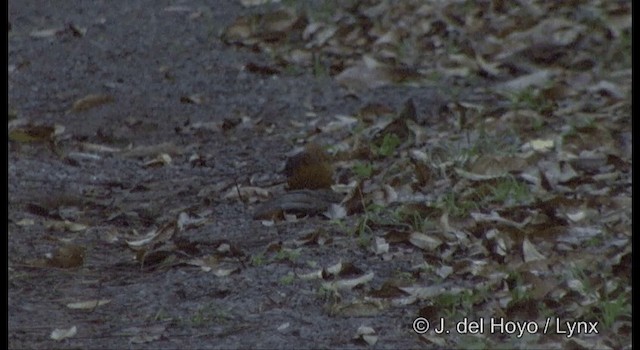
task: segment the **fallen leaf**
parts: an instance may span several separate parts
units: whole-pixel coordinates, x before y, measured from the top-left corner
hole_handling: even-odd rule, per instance
[[[522,246],[523,257],[525,262],[529,262],[538,260],[542,260],[546,259],[546,257],[538,251],[535,247],[529,240],[525,238],[523,241]]]
[[[94,309],[98,307],[99,306],[105,305],[111,302],[111,300],[107,299],[101,299],[99,300],[91,300],[80,302],[68,303],[66,306],[71,309]]]
[[[76,244],[68,244],[59,248],[52,256],[48,261],[48,265],[53,267],[64,268],[71,268],[78,267],[83,265],[86,251],[84,247]]]
[[[72,105],[71,111],[76,113],[86,111],[93,108],[106,104],[113,102],[114,98],[110,95],[102,94],[90,94],[74,102],[73,107]]]
[[[66,329],[56,329],[51,333],[50,338],[53,340],[60,341],[75,336],[77,333],[77,327],[75,326],[70,327],[72,328]]]
[[[357,286],[366,283],[370,282],[374,277],[374,273],[371,272],[356,278],[352,279],[347,279],[339,280],[331,282],[323,283],[323,287],[329,290],[333,290],[337,291],[343,289],[352,289]]]

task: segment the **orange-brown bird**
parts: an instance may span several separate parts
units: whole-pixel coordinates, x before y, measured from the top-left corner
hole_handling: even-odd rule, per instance
[[[284,169],[284,173],[288,178],[288,190],[305,189],[323,189],[330,188],[333,183],[333,170],[330,156],[317,144],[311,143],[306,146],[305,150],[289,158]]]

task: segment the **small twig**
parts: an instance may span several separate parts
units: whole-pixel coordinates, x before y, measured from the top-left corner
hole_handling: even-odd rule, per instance
[[[234,181],[238,195],[243,204],[247,205],[246,204],[245,200],[242,195],[240,189],[239,185],[236,178]]]

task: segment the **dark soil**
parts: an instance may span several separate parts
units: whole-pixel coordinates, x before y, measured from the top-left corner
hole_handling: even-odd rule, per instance
[[[9,143],[9,187],[8,258],[9,262],[8,319],[9,348],[330,348],[366,348],[366,342],[353,340],[360,325],[374,327],[379,338],[375,348],[417,348],[425,345],[410,327],[420,307],[387,307],[366,317],[345,316],[327,309],[331,302],[321,292],[320,280],[288,280],[289,273],[303,273],[342,262],[352,262],[361,272],[376,271],[371,286],[377,287],[397,269],[408,269],[419,252],[409,253],[392,263],[382,262],[318,216],[268,227],[251,218],[254,205],[222,198],[223,191],[234,186],[259,186],[279,178],[278,171],[298,140],[309,138],[308,112],[314,112],[322,122],[338,114],[352,114],[367,102],[376,101],[399,108],[411,96],[422,115],[437,102],[436,92],[426,88],[388,87],[353,96],[328,77],[315,77],[311,74],[267,76],[243,71],[245,63],[269,63],[267,55],[227,46],[219,40],[220,31],[236,17],[256,10],[242,8],[238,1],[153,1],[13,1],[9,3],[9,105],[19,118],[39,125],[64,126],[65,130],[57,142]],[[180,232],[194,256],[212,255],[226,242],[233,251],[219,263],[235,272],[221,277],[186,264],[142,268],[124,240],[134,232],[142,234],[176,219],[181,211],[207,218],[206,224]],[[67,240],[87,248],[83,266],[75,268],[36,267],[32,262],[54,251]],[[298,258],[275,260],[266,247],[282,241],[284,245],[319,229],[331,239],[326,245],[302,246]],[[70,111],[74,102],[90,94],[112,95],[114,102],[83,111]],[[163,152],[95,152],[81,145],[94,144],[123,149],[163,145]],[[252,127],[237,126],[226,132],[199,125],[216,125],[245,116],[251,118]],[[107,298],[111,303],[89,310],[68,309],[69,303]],[[57,343],[49,337],[54,329],[67,329],[76,325],[78,334]],[[46,223],[66,220],[88,226],[75,233]],[[171,165],[156,167],[143,166],[160,153],[168,153],[172,158]],[[60,28],[53,36],[35,37],[33,31]],[[255,256],[265,256],[267,263],[255,263]],[[348,301],[352,292],[346,291],[339,297]],[[189,159],[194,153],[201,157],[197,162]]]

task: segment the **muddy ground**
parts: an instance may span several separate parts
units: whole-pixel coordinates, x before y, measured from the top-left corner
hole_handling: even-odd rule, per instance
[[[348,259],[365,271],[377,261],[344,236],[329,245],[304,248],[302,260],[251,265],[250,257],[264,253],[268,243],[290,241],[326,225],[326,219],[316,217],[268,228],[252,218],[252,206],[237,200],[224,200],[218,191],[200,192],[203,188],[275,179],[287,152],[307,136],[306,113],[315,112],[320,120],[339,114],[351,114],[368,101],[379,101],[398,107],[410,96],[423,111],[435,96],[434,90],[403,87],[381,88],[355,98],[328,77],[318,78],[308,73],[299,75],[261,76],[243,70],[245,62],[267,62],[267,56],[223,45],[218,33],[238,15],[249,12],[236,1],[190,1],[172,11],[173,1],[112,2],[108,1],[72,1],[58,2],[16,1],[9,3],[9,104],[19,117],[40,125],[62,125],[65,135],[54,147],[46,142],[9,144],[9,348],[202,348],[289,347],[293,348],[366,347],[365,342],[353,340],[360,325],[374,327],[380,337],[377,348],[404,348],[422,345],[410,328],[416,309],[392,309],[371,317],[345,317],[330,315],[317,281],[288,283],[282,279],[292,271],[310,270],[307,262],[314,261],[322,268]],[[175,218],[182,212],[205,213],[208,223],[182,233],[204,255],[225,242],[241,252],[223,262],[238,271],[220,278],[195,266],[184,265],[142,270],[122,237],[134,231],[142,234]],[[35,267],[28,262],[43,257],[68,241],[87,249],[82,268]],[[223,120],[245,117],[262,120],[259,127],[235,128],[224,134],[218,127],[188,128],[201,122],[219,126]],[[97,144],[123,148],[161,145],[159,149],[137,154],[94,152],[82,148],[80,144]],[[84,111],[70,111],[74,101],[91,94],[111,95],[114,102]],[[48,220],[65,220],[87,224],[87,229],[77,232],[45,226]],[[65,306],[74,301],[106,299],[111,303],[91,310],[74,310]],[[171,166],[147,167],[142,165],[162,151],[172,156]],[[50,339],[51,331],[77,326],[77,334],[59,343]],[[35,30],[57,29],[55,34],[32,35]],[[395,266],[386,263],[379,267],[392,272]],[[194,153],[200,156],[199,161],[188,160]],[[197,93],[197,104],[187,98]],[[23,225],[25,219],[34,219],[33,224]],[[74,28],[87,29],[81,36]],[[199,18],[188,18],[197,11]]]

